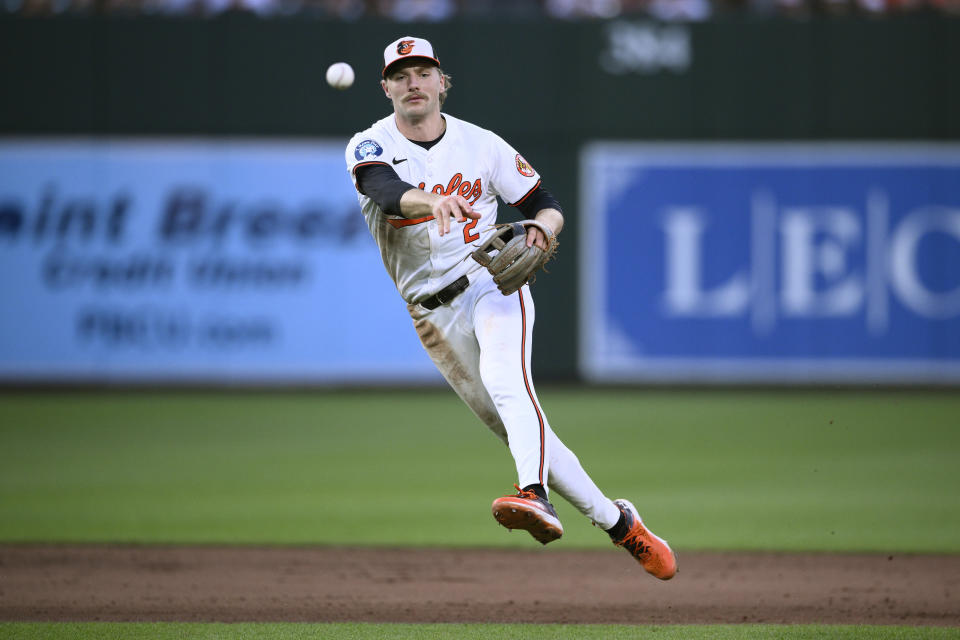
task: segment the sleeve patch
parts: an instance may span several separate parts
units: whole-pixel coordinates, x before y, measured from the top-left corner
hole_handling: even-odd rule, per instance
[[[367,139],[359,143],[354,150],[354,156],[359,162],[369,158],[374,158],[380,156],[383,152],[383,148],[374,140]]]
[[[528,177],[534,176],[535,172],[534,170],[520,154],[517,154],[515,159],[518,172],[522,175]]]

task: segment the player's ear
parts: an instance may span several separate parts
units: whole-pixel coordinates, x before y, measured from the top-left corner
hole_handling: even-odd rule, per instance
[[[385,80],[381,80],[380,85],[381,83],[382,90],[384,91],[385,95],[388,99],[390,99],[390,95],[387,89],[387,85]]]

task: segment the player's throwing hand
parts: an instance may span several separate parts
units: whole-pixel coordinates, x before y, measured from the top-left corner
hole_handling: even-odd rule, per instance
[[[433,216],[437,220],[439,231],[439,235],[443,236],[450,231],[451,219],[454,219],[459,222],[464,222],[468,219],[476,220],[480,218],[481,214],[475,211],[468,201],[460,195],[453,195],[441,196],[436,199],[431,208]]]

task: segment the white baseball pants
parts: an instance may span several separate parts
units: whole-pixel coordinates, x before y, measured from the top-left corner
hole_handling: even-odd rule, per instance
[[[517,468],[519,487],[538,483],[556,492],[599,526],[608,530],[620,517],[619,509],[600,490],[584,470],[576,456],[553,433],[536,395],[531,375],[532,334],[535,312],[528,285],[510,296],[503,296],[485,268],[469,274],[470,286],[452,301],[431,311],[417,305],[407,305],[422,343],[438,369],[461,398],[486,425],[509,447]]]

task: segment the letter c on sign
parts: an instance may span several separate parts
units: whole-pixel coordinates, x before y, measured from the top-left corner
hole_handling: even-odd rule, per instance
[[[921,316],[934,319],[944,319],[960,315],[960,286],[946,292],[933,292],[924,285],[917,270],[917,252],[920,241],[928,234],[939,232],[950,235],[960,243],[960,209],[950,209],[942,207],[926,207],[913,212],[903,219],[892,234],[890,252],[890,265],[891,283],[902,303]]]

